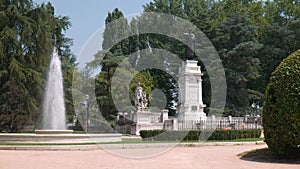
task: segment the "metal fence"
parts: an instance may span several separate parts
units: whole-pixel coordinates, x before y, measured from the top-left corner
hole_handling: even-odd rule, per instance
[[[234,129],[232,130],[245,129],[262,129],[262,121],[261,117],[246,117],[248,118],[240,117],[234,117],[230,118],[226,117],[227,118],[220,117],[222,118],[208,118],[204,121],[190,120],[192,121],[177,121],[177,129],[180,130],[199,130],[208,129],[206,130],[212,129],[216,129],[229,130]],[[174,120],[168,120],[164,125],[164,129],[167,130],[173,130],[174,128]]]
[[[262,118],[260,117],[210,117],[212,116],[205,118],[207,119],[202,121],[198,120],[193,120],[187,121],[189,120],[182,121],[175,118],[167,120],[165,120],[161,129],[168,130],[213,130],[217,129],[222,130],[229,130],[250,129],[262,129]],[[116,125],[116,130],[121,133],[128,134],[130,133],[133,122],[130,120],[125,118],[123,119],[119,119],[119,120]]]

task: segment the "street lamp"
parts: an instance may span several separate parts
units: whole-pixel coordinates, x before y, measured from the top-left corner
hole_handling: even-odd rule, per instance
[[[85,94],[84,98],[86,106],[86,131],[88,134],[89,130],[88,132],[89,128],[89,95],[87,94]]]
[[[258,114],[258,112],[260,108],[259,104],[253,102],[251,106],[253,109],[253,117],[255,113],[256,117]]]

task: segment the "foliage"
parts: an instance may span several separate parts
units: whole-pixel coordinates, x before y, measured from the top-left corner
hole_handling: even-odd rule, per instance
[[[269,80],[271,74],[277,66],[290,52],[300,48],[300,32],[298,28],[300,25],[300,2],[286,0],[264,1],[259,1],[249,0],[245,1],[235,0],[223,0],[219,1],[205,0],[155,0],[143,6],[145,12],[161,12],[174,15],[190,21],[198,28],[207,35],[216,49],[222,61],[226,73],[227,91],[226,107],[223,115],[242,116],[249,113],[251,108],[250,105],[254,102],[262,106],[263,102],[263,93]],[[105,59],[101,62],[97,62],[97,55],[92,65],[95,69],[100,67],[102,71],[98,81],[102,84],[101,89],[96,89],[100,100],[99,104],[106,104],[99,107],[106,107],[104,111],[111,115],[115,114],[117,110],[113,108],[112,100],[108,93],[110,93],[110,82],[116,68],[126,57],[130,68],[134,68],[140,63],[152,61],[155,62],[155,58],[151,57],[152,49],[157,48],[166,50],[175,54],[183,60],[187,60],[184,50],[185,46],[177,40],[166,36],[154,34],[139,34],[139,29],[143,26],[153,22],[146,17],[133,18],[129,24],[120,10],[116,9],[113,12],[109,13],[106,19],[106,24],[114,22],[117,18],[119,23],[113,27],[107,27],[104,32],[102,48],[103,46],[104,51],[99,52]],[[148,71],[153,79],[152,89],[159,89],[166,96],[167,102],[166,108],[169,109],[169,115],[176,115],[176,107],[178,92],[178,83],[167,73],[159,70],[153,69]],[[207,106],[206,112],[209,109],[211,99],[210,78],[214,78],[207,75],[205,66],[200,61],[201,68],[204,73],[203,82],[203,99]],[[120,35],[127,35],[131,33],[135,35],[125,39],[119,39]],[[172,74],[173,78],[178,73],[176,69]],[[195,59],[201,61],[201,56],[196,56]],[[196,46],[196,50],[201,50],[201,46]],[[158,26],[164,27],[166,23],[162,23]],[[180,31],[186,31],[190,28],[186,28],[186,30],[177,30]],[[100,90],[106,90],[106,92],[100,92]],[[165,64],[165,69],[169,69]]]
[[[69,51],[70,40],[64,37],[62,31],[66,30],[70,24],[67,17],[54,17],[54,7],[49,3],[35,6],[31,0],[15,1],[2,0],[0,3],[0,19],[1,21],[0,28],[0,94],[1,100],[0,105],[1,109],[0,114],[1,118],[0,131],[13,132],[18,131],[22,128],[24,124],[32,124],[36,121],[38,116],[41,111],[41,104],[43,96],[44,82],[54,43],[62,56],[63,60],[67,58],[71,58]],[[63,66],[69,65],[69,60],[63,61]]]
[[[201,130],[181,131],[176,131],[156,130],[142,130],[140,131],[140,135],[143,139],[143,140],[164,141],[175,141],[181,139],[185,140],[183,141],[201,140],[201,137],[208,134],[212,134],[208,137],[208,140],[232,140],[246,138],[259,138],[261,133],[261,129],[249,129],[247,130],[217,130],[213,131],[207,130]]]
[[[199,1],[189,0],[182,0],[178,1],[172,0],[157,0],[144,6],[145,12],[163,12],[172,14],[189,20],[204,32],[213,43],[223,62],[226,73],[228,92],[225,115],[229,115],[240,116],[246,113],[249,106],[254,102],[259,102],[262,106],[261,92],[264,92],[271,72],[275,69],[282,59],[286,57],[289,52],[295,50],[300,47],[299,42],[299,31],[296,27],[299,23],[299,2],[283,0],[277,1],[256,1],[250,0],[246,1],[234,0],[225,0],[219,1],[203,0]],[[206,100],[209,107],[209,90],[210,86],[208,77],[204,77],[204,100]],[[166,44],[172,44],[172,40],[169,40]],[[174,48],[178,48],[175,44]],[[169,48],[163,47],[169,50]]]
[[[18,85],[10,81],[7,81],[2,88],[6,91],[5,93],[1,93],[0,97],[1,102],[0,107],[2,113],[0,115],[0,129],[4,132],[17,132],[19,128],[19,125],[23,126],[28,119],[29,114],[23,111],[22,111],[24,104],[25,103],[28,96],[24,95],[22,91]]]
[[[263,110],[263,121],[264,133],[266,140],[266,142],[270,148],[272,150],[278,154],[283,155],[292,155],[300,152],[300,108],[300,87],[300,50],[298,50],[282,61],[281,63],[272,74],[265,94],[265,102]]]

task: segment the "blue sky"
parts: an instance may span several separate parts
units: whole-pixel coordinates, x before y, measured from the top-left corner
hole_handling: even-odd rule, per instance
[[[99,0],[32,0],[38,4],[50,2],[55,8],[55,15],[60,16],[58,15],[65,16],[69,16],[71,21],[72,25],[69,30],[64,34],[68,37],[73,39],[73,45],[71,49],[73,53],[77,56],[79,55],[81,49],[90,36],[100,28],[104,26],[104,22],[106,17],[109,12],[116,8],[118,8],[122,11],[125,16],[133,14],[140,13],[143,11],[142,5],[148,4],[151,0],[106,0],[103,1]]]

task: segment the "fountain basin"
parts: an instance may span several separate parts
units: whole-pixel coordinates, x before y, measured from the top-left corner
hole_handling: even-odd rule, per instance
[[[38,134],[72,134],[73,132],[73,130],[35,130],[35,133]]]
[[[91,143],[112,142],[118,142],[122,141],[122,135],[120,134],[89,134],[49,134],[23,133],[2,133],[4,134],[0,134],[0,143],[12,143],[33,144],[64,144],[74,144],[78,143],[82,144],[87,143]]]

